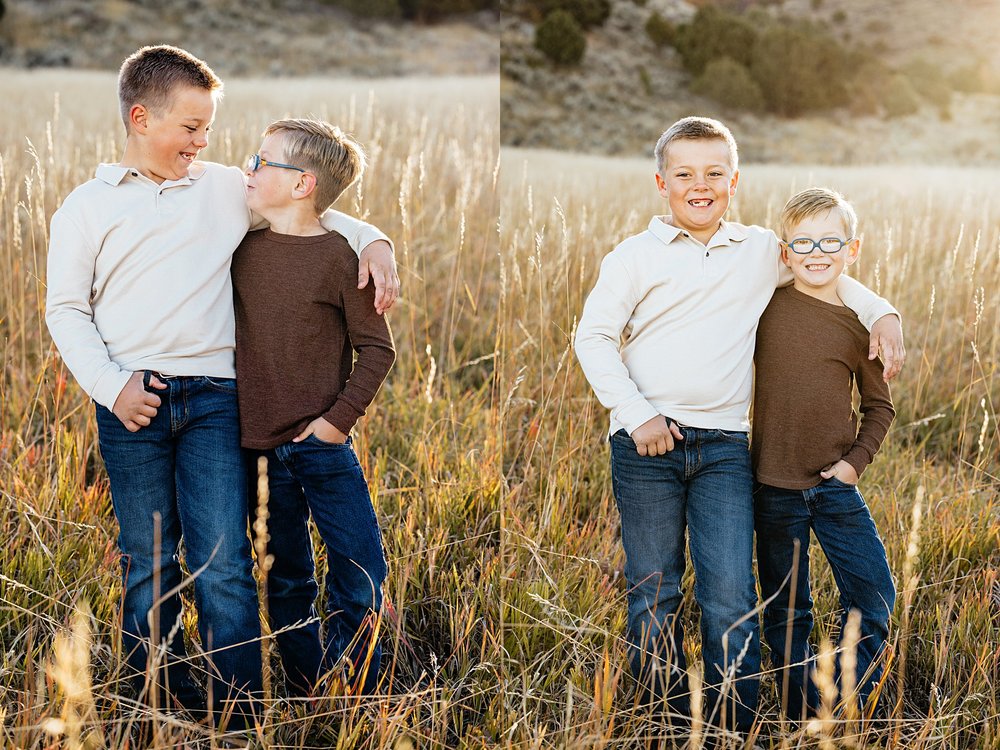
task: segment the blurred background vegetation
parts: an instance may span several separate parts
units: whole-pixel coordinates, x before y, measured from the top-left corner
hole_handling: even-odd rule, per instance
[[[501,0],[502,23],[501,52],[504,143],[610,153],[634,153],[639,147],[637,122],[655,107],[660,119],[642,134],[641,148],[676,117],[697,112],[745,122],[749,128],[799,118],[820,118],[843,134],[827,132],[817,142],[836,143],[871,129],[871,121],[890,122],[912,118],[894,138],[918,142],[910,153],[875,151],[867,159],[856,141],[847,161],[919,161],[922,141],[938,142],[923,155],[935,161],[999,159],[994,133],[1000,121],[1000,61],[986,31],[1000,23],[1000,4],[995,0],[960,0],[945,4],[916,0],[893,0],[879,5],[848,0]],[[629,132],[615,134],[609,120],[630,122]],[[757,145],[750,141],[748,150],[761,160],[779,160],[779,154],[754,154]],[[830,158],[819,160],[842,163],[845,149],[835,147]],[[891,128],[876,126],[873,140],[884,140]],[[575,120],[584,132],[572,133],[565,120]],[[981,126],[977,136],[969,136],[970,120]],[[950,151],[941,149],[941,140],[954,142]]]
[[[210,0],[164,3],[154,0],[2,0],[0,7],[0,66],[23,68],[66,67],[115,70],[129,53],[143,44],[169,43],[179,45],[208,60],[218,72],[231,75],[346,75],[370,77],[437,74],[496,74],[498,63],[498,0]]]

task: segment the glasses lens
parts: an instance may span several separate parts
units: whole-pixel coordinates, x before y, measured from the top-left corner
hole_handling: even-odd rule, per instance
[[[248,158],[247,165],[247,169],[252,172],[256,172],[260,167],[260,159],[259,154],[253,154]]]
[[[812,240],[806,238],[794,239],[790,244],[793,251],[798,254],[807,254],[811,252],[814,245]]]
[[[838,238],[822,238],[819,243],[822,251],[828,253],[834,253],[839,251],[843,245],[843,242]]]

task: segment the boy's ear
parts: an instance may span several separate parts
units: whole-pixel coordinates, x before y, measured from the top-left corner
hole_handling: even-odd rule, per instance
[[[137,131],[142,132],[148,127],[149,111],[143,104],[134,104],[129,111],[129,117],[130,131]]]
[[[739,170],[734,171],[734,172],[730,182],[729,189],[729,194],[731,197],[735,195],[739,178]]]
[[[779,240],[779,244],[781,253],[781,260],[785,265],[790,267],[788,256],[788,248],[784,241]]]
[[[861,245],[861,238],[857,238],[848,244],[847,249],[847,254],[845,261],[847,265],[851,265],[857,261],[860,253]]]
[[[659,172],[655,172],[655,180],[657,187],[657,189],[661,196],[665,197],[665,198],[669,197],[668,189],[664,179]]]
[[[316,176],[308,172],[300,173],[299,179],[293,190],[293,197],[297,199],[307,198],[314,192],[316,185]]]

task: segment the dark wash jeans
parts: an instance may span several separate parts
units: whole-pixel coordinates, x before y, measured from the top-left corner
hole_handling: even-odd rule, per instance
[[[809,545],[811,528],[829,561],[838,587],[842,609],[841,634],[851,608],[861,613],[860,636],[856,654],[858,701],[863,706],[881,676],[883,652],[896,593],[883,545],[866,504],[857,487],[833,478],[807,490],[790,490],[759,484],[754,488],[759,576],[763,600],[777,596],[764,610],[764,636],[770,648],[782,704],[788,716],[796,720],[815,714],[819,706],[819,694],[811,677],[815,664],[815,654],[809,642],[813,621],[809,576]],[[793,567],[795,539],[800,543],[797,575],[794,581],[790,578]],[[836,662],[836,680],[840,682],[840,657]]]
[[[300,443],[287,442],[270,451],[250,451],[255,488],[257,457],[267,457],[269,490],[268,554],[275,556],[268,575],[267,606],[272,630],[279,631],[277,642],[286,674],[287,688],[292,695],[306,695],[313,691],[320,677],[346,659],[339,667],[352,692],[372,693],[377,685],[381,654],[378,636],[383,586],[387,571],[380,530],[363,472],[349,439],[345,444],[325,443],[312,434]],[[326,548],[328,567],[325,585],[325,646],[321,636],[315,606],[318,590],[308,521],[311,514]],[[251,517],[255,513],[257,498],[254,491],[250,497]]]
[[[165,390],[149,389],[163,400],[151,425],[130,433],[109,409],[96,405],[100,447],[110,481],[113,507],[118,523],[123,576],[122,629],[123,643],[135,688],[143,690],[152,620],[158,621],[159,641],[166,641],[166,670],[157,682],[171,697],[197,715],[206,705],[190,670],[180,624],[182,571],[178,560],[182,537],[187,568],[195,574],[194,591],[201,645],[205,652],[216,719],[224,708],[222,699],[239,699],[229,727],[242,728],[254,706],[249,697],[261,691],[261,659],[257,588],[253,576],[245,506],[245,469],[240,447],[235,380],[203,377],[162,378],[169,387]],[[160,515],[160,546],[156,550],[154,512]],[[158,592],[154,580],[157,566],[159,570]]]
[[[682,726],[690,711],[679,609],[682,601],[681,581],[685,568],[685,534],[687,530],[695,576],[695,597],[701,609],[701,626],[705,695],[703,717],[716,725],[748,731],[754,721],[759,685],[760,650],[756,592],[752,566],[753,538],[752,478],[747,433],[680,427],[685,439],[677,442],[673,451],[661,456],[639,456],[634,442],[623,429],[610,437],[613,489],[621,518],[622,540],[626,556],[629,662],[645,702],[656,703],[664,699],[670,712]]]

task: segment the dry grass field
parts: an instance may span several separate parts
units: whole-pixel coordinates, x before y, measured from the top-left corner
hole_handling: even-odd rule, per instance
[[[395,239],[405,295],[390,315],[399,353],[393,372],[355,438],[383,527],[389,564],[382,692],[368,701],[336,695],[307,707],[283,698],[277,672],[269,671],[268,711],[258,730],[260,746],[280,748],[639,748],[661,730],[631,706],[634,691],[624,663],[625,586],[603,434],[606,418],[569,351],[572,331],[603,254],[662,209],[646,162],[499,150],[496,79],[433,79],[401,82],[230,81],[207,158],[236,165],[255,149],[263,124],[287,113],[313,113],[337,121],[368,145],[373,162],[362,186],[339,206],[381,226]],[[1000,314],[1000,175],[969,170],[746,168],[734,217],[768,224],[792,188],[820,180],[842,189],[859,204],[866,246],[857,273],[894,302],[904,315],[910,361],[893,388],[899,413],[882,454],[864,478],[864,489],[883,534],[901,593],[891,631],[893,658],[885,687],[892,718],[867,736],[834,720],[797,730],[779,723],[769,677],[756,744],[776,748],[888,747],[935,750],[1000,747],[997,648],[1000,641],[1000,435],[998,431]],[[13,107],[0,130],[0,340],[4,365],[0,395],[0,746],[22,748],[130,748],[130,726],[143,714],[121,698],[116,609],[120,591],[113,519],[91,405],[58,359],[43,324],[47,223],[62,197],[103,161],[118,159],[121,137],[110,75],[4,72],[0,93]],[[157,716],[156,747],[217,747],[217,737],[178,716]],[[818,564],[814,590],[821,638],[833,634],[836,595],[829,570]]]

